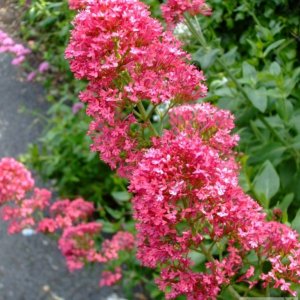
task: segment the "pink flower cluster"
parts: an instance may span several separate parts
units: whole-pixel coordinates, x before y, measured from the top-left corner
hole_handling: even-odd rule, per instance
[[[79,10],[85,8],[87,4],[92,2],[94,0],[68,0],[69,8],[72,10]]]
[[[1,30],[0,31],[0,53],[9,53],[14,55],[15,57],[12,61],[13,66],[14,65],[19,65],[25,61],[26,55],[28,55],[31,51],[23,46],[23,45],[16,43],[8,34]]]
[[[233,127],[233,118],[228,112],[216,109],[208,104],[199,104],[192,106],[175,108],[171,113],[171,130],[165,132],[161,138],[155,140],[152,148],[147,151],[132,177],[130,189],[135,195],[133,202],[138,234],[138,257],[145,266],[161,268],[161,277],[156,281],[162,290],[168,290],[167,299],[173,299],[181,295],[186,295],[188,299],[216,299],[223,285],[228,285],[235,276],[241,273],[241,269],[246,263],[246,258],[250,251],[254,251],[262,260],[270,261],[273,267],[268,274],[264,274],[252,281],[251,285],[256,284],[259,280],[285,291],[295,294],[290,288],[290,282],[300,283],[300,260],[298,256],[300,244],[296,232],[284,225],[274,222],[267,222],[262,208],[255,201],[245,194],[238,185],[238,166],[234,159],[234,153],[230,150],[238,140],[236,136],[230,136],[230,132]],[[206,272],[193,271],[194,263],[190,256],[193,251],[201,251],[206,254],[208,246],[215,243],[226,243],[228,255],[219,261],[211,255],[207,257]]]
[[[67,265],[70,271],[83,268],[85,263],[89,262],[94,261],[94,257],[96,253],[96,245],[95,240],[97,236],[99,236],[102,227],[101,223],[91,222],[90,223],[82,224],[75,226],[68,227],[64,230],[62,235],[59,240],[59,247],[66,259]]]
[[[40,221],[38,229],[40,232],[47,233],[53,233],[57,230],[67,228],[72,226],[75,224],[79,224],[88,220],[88,217],[92,215],[94,211],[94,207],[92,203],[88,202],[81,198],[71,201],[67,199],[63,200],[59,200],[53,203],[49,209],[51,218],[45,218]]]
[[[102,227],[101,223],[91,222],[90,223],[82,224],[66,228],[59,240],[59,247],[66,259],[69,270],[73,271],[77,269],[81,269],[85,264],[89,262],[108,263],[119,259],[119,254],[121,251],[125,251],[129,252],[134,249],[135,243],[134,237],[131,233],[120,231],[113,236],[111,240],[105,240],[102,244],[101,249],[97,249],[95,240],[99,235]],[[115,267],[114,272],[108,271],[103,271],[99,285],[102,286],[114,284],[122,278],[121,267]]]
[[[4,206],[1,212],[1,216],[3,220],[9,222],[8,233],[13,234],[21,232],[24,228],[34,228],[37,224],[38,217],[37,214],[42,212],[49,204],[51,194],[48,190],[35,188],[31,197],[29,198],[22,199],[11,201],[8,205]]]
[[[34,181],[30,173],[23,165],[12,158],[5,157],[0,160],[0,204],[16,199],[19,200],[23,198],[28,191],[32,189],[34,185]]]
[[[89,83],[87,90],[80,94],[81,100],[87,104],[87,113],[94,118],[89,130],[94,142],[91,150],[100,152],[101,158],[113,168],[117,168],[120,175],[129,178],[136,163],[140,158],[144,145],[138,137],[140,130],[148,125],[149,119],[145,119],[146,111],[141,110],[141,104],[157,106],[166,102],[181,103],[196,100],[206,94],[206,87],[203,83],[204,79],[203,74],[187,62],[190,56],[181,49],[181,44],[169,33],[164,33],[161,25],[151,17],[146,6],[137,0],[106,0],[102,1],[97,0],[85,2],[85,9],[79,12],[75,19],[70,43],[66,51],[66,57],[70,62],[70,66],[76,77],[80,79],[87,79]],[[106,142],[109,137],[110,143]]]
[[[99,284],[101,287],[105,286],[109,286],[113,285],[117,282],[121,280],[122,276],[121,269],[122,268],[118,267],[113,271],[106,271],[102,272],[102,276]]]
[[[47,61],[43,61],[43,62],[39,64],[38,69],[35,71],[30,72],[27,76],[27,81],[32,81],[39,73],[42,74],[49,70],[50,66],[48,62]]]
[[[83,268],[86,263],[90,262],[107,263],[118,260],[120,251],[130,251],[134,249],[135,243],[134,237],[131,233],[121,231],[117,233],[109,240],[104,240],[100,250],[97,241],[99,240],[102,227],[102,223],[90,222],[89,219],[94,212],[94,205],[80,198],[70,201],[69,199],[59,200],[50,205],[51,196],[51,192],[45,189],[41,189],[34,187],[34,181],[30,173],[23,165],[12,158],[4,158],[0,160],[0,204],[4,206],[1,209],[1,216],[3,220],[9,222],[8,233],[15,234],[29,228],[44,233],[56,234],[61,235],[58,242],[59,248],[66,259],[67,265],[70,271]],[[114,273],[104,272],[100,285],[110,285],[121,278],[121,269],[117,266]],[[49,216],[45,217],[47,211]]]
[[[27,48],[25,47],[21,44],[16,43],[8,34],[1,30],[0,31],[0,53],[9,53],[14,55],[15,57],[12,61],[13,66],[14,65],[18,65],[22,64],[25,60],[27,55],[32,52]],[[40,74],[44,73],[48,70],[50,66],[48,62],[47,61],[43,61],[43,62],[39,64],[37,71],[33,71],[28,74],[27,77],[27,81],[32,81],[40,72]]]
[[[163,14],[163,16],[165,19],[169,27],[173,27],[184,19],[184,14],[187,13],[192,16],[199,14],[201,14],[205,16],[207,16],[211,15],[211,10],[209,6],[207,5],[205,0],[167,0],[167,2],[161,6]]]

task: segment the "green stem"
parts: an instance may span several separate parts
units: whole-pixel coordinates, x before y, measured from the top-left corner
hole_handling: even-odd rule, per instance
[[[190,31],[200,43],[203,47],[205,47],[207,46],[206,41],[202,33],[202,30],[200,34],[197,30],[196,30],[194,26],[187,15],[185,15],[185,22]]]
[[[238,292],[230,285],[229,285],[227,289],[227,290],[231,296],[232,296],[234,300],[240,300],[240,296]]]
[[[236,285],[233,287],[240,292],[242,292],[246,293],[255,297],[262,297],[261,293],[259,293],[253,290],[249,290],[249,288],[244,286]]]
[[[150,131],[151,131],[154,136],[159,136],[159,135],[156,130],[155,128],[148,117],[147,113],[141,101],[137,103],[137,107],[141,116],[143,121],[144,121],[145,123],[146,121],[149,126]]]

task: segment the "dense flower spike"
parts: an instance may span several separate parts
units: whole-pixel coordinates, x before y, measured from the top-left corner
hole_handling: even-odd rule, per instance
[[[85,10],[80,12],[75,19],[70,43],[66,51],[66,56],[70,61],[71,69],[78,78],[86,78],[90,80],[110,77],[111,80],[116,78],[122,70],[122,66],[125,66],[131,62],[130,50],[135,47],[139,48],[151,44],[152,40],[158,38],[162,32],[162,27],[158,22],[149,17],[149,13],[144,4],[135,0],[121,0],[117,1],[109,0],[102,1],[96,1]]]
[[[5,202],[16,199],[18,200],[24,197],[28,191],[32,189],[34,185],[34,181],[29,171],[19,162],[12,158],[2,158],[0,161],[0,204],[3,204]]]
[[[238,136],[230,134],[234,126],[233,119],[230,113],[207,104],[185,105],[207,94],[203,74],[187,63],[190,56],[181,49],[181,45],[170,32],[165,33],[159,23],[150,17],[147,7],[137,0],[72,1],[72,8],[81,9],[74,21],[74,28],[66,54],[76,78],[88,80],[88,87],[79,97],[87,106],[87,114],[93,118],[89,133],[93,140],[92,150],[100,152],[102,159],[131,181],[130,189],[135,195],[133,202],[138,234],[138,257],[146,267],[160,267],[161,275],[157,280],[159,287],[166,292],[168,300],[184,294],[189,299],[215,299],[223,287],[230,284],[233,278],[248,282],[251,287],[260,282],[293,294],[291,282],[298,283],[300,272],[298,236],[289,228],[278,223],[268,222],[262,208],[238,186],[238,166],[233,148],[238,143]],[[192,16],[199,14],[208,15],[212,12],[203,0],[169,0],[162,7],[164,16],[170,28],[182,21],[186,13]],[[131,242],[124,249],[131,250],[135,241],[120,233],[103,243],[102,250],[89,254],[89,261],[107,262],[118,258],[118,251],[122,250],[119,239]],[[272,269],[266,274],[258,274],[256,267],[245,260],[251,251],[263,262],[268,260]],[[163,127],[164,118],[170,108],[170,121],[171,129],[159,137],[160,131],[151,122],[154,117],[159,117]],[[100,285],[110,285],[121,278],[121,269],[105,273]],[[197,271],[193,257],[194,252],[202,252],[206,257],[206,272]],[[225,252],[224,257],[216,259],[207,248],[213,249],[214,244],[223,245]]]
[[[149,12],[145,5],[135,0],[126,1],[122,0],[117,1],[107,0],[105,1],[96,1],[85,10],[79,13],[74,22],[75,27],[72,33],[71,41],[66,51],[66,56],[70,61],[70,65],[72,70],[78,78],[85,78],[92,81],[98,79],[95,91],[108,84],[112,87],[126,92],[126,98],[134,102],[146,99],[156,103],[172,99],[191,101],[205,95],[206,89],[201,83],[204,79],[203,75],[194,67],[185,63],[189,56],[182,50],[179,42],[169,33],[164,33],[160,24],[149,16]]]
[[[192,16],[199,14],[205,15],[206,16],[211,14],[211,10],[208,5],[207,5],[205,0],[167,0],[166,4],[164,4],[161,6],[164,18],[171,29],[173,27],[184,19],[184,14],[187,13],[191,15]]]
[[[168,300],[184,294],[190,299],[215,299],[224,284],[229,284],[234,275],[240,274],[243,260],[250,251],[255,251],[258,256],[271,262],[274,268],[266,275],[262,275],[259,279],[291,292],[284,280],[299,283],[300,267],[299,261],[293,255],[289,263],[283,264],[285,257],[300,247],[296,234],[286,226],[273,222],[267,222],[262,208],[238,187],[238,167],[230,150],[236,144],[236,137],[230,137],[230,130],[233,126],[233,118],[228,112],[218,110],[207,104],[198,104],[190,107],[177,108],[171,112],[171,123],[173,127],[160,138],[154,141],[154,146],[146,152],[137,169],[132,176],[130,190],[136,194],[133,200],[135,216],[138,222],[138,257],[146,267],[161,267],[161,276],[157,282],[162,290],[171,290],[167,295]],[[211,243],[224,243],[224,238],[228,241],[227,248],[228,255],[220,262],[208,254],[207,258],[210,262],[206,264],[207,272],[201,273],[193,271],[194,262],[191,258],[192,251],[203,251]],[[297,269],[298,275],[294,274]],[[218,136],[217,143],[215,137]]]
[[[24,61],[26,57],[30,52],[30,50],[26,48],[22,45],[17,43],[6,33],[1,30],[0,31],[0,53],[9,53],[15,55],[15,57],[12,61],[13,66],[14,65],[19,65],[24,62]]]
[[[207,103],[203,103],[204,104],[186,105],[176,107],[170,110],[170,123],[175,131],[178,132],[184,131],[190,135],[196,135],[201,136],[202,140],[207,142],[207,144],[225,153],[229,154],[234,146],[236,146],[239,139],[238,135],[230,135],[231,130],[234,128],[234,120],[229,111],[219,109]]]
[[[148,126],[151,115],[147,115],[141,108],[143,100],[155,106],[170,101],[174,104],[193,101],[206,95],[206,87],[203,83],[204,75],[192,65],[188,64],[189,55],[181,49],[181,44],[169,33],[164,33],[162,27],[159,22],[151,18],[147,6],[136,0],[112,0],[98,1],[89,1],[84,10],[79,12],[75,19],[70,43],[66,51],[66,57],[70,62],[71,69],[77,78],[83,78],[89,80],[88,89],[79,96],[83,102],[87,103],[87,113],[94,119],[90,127],[90,133],[94,142],[92,150],[100,152],[101,158],[113,168],[117,168],[120,175],[129,178],[132,171],[143,152],[144,145],[140,140],[134,129],[137,125],[143,131]],[[112,136],[112,143],[106,143],[106,139]]]

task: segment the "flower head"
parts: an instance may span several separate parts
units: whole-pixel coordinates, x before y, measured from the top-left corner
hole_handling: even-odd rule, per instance
[[[9,201],[22,199],[26,194],[26,193],[32,189],[34,185],[34,181],[29,171],[25,167],[24,165],[12,158],[2,158],[0,161],[0,204]]]

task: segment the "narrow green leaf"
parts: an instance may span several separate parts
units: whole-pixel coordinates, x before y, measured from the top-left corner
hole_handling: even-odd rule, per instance
[[[288,194],[284,197],[282,201],[278,206],[281,210],[286,211],[287,211],[288,208],[292,202],[294,198],[294,194],[293,193],[289,193],[291,194]]]
[[[265,58],[272,50],[273,50],[277,48],[286,41],[284,40],[286,39],[281,39],[277,41],[276,41],[268,46],[264,52],[263,54]]]
[[[300,233],[300,208],[297,212],[297,213],[291,224],[292,228],[296,230],[296,231]]]

